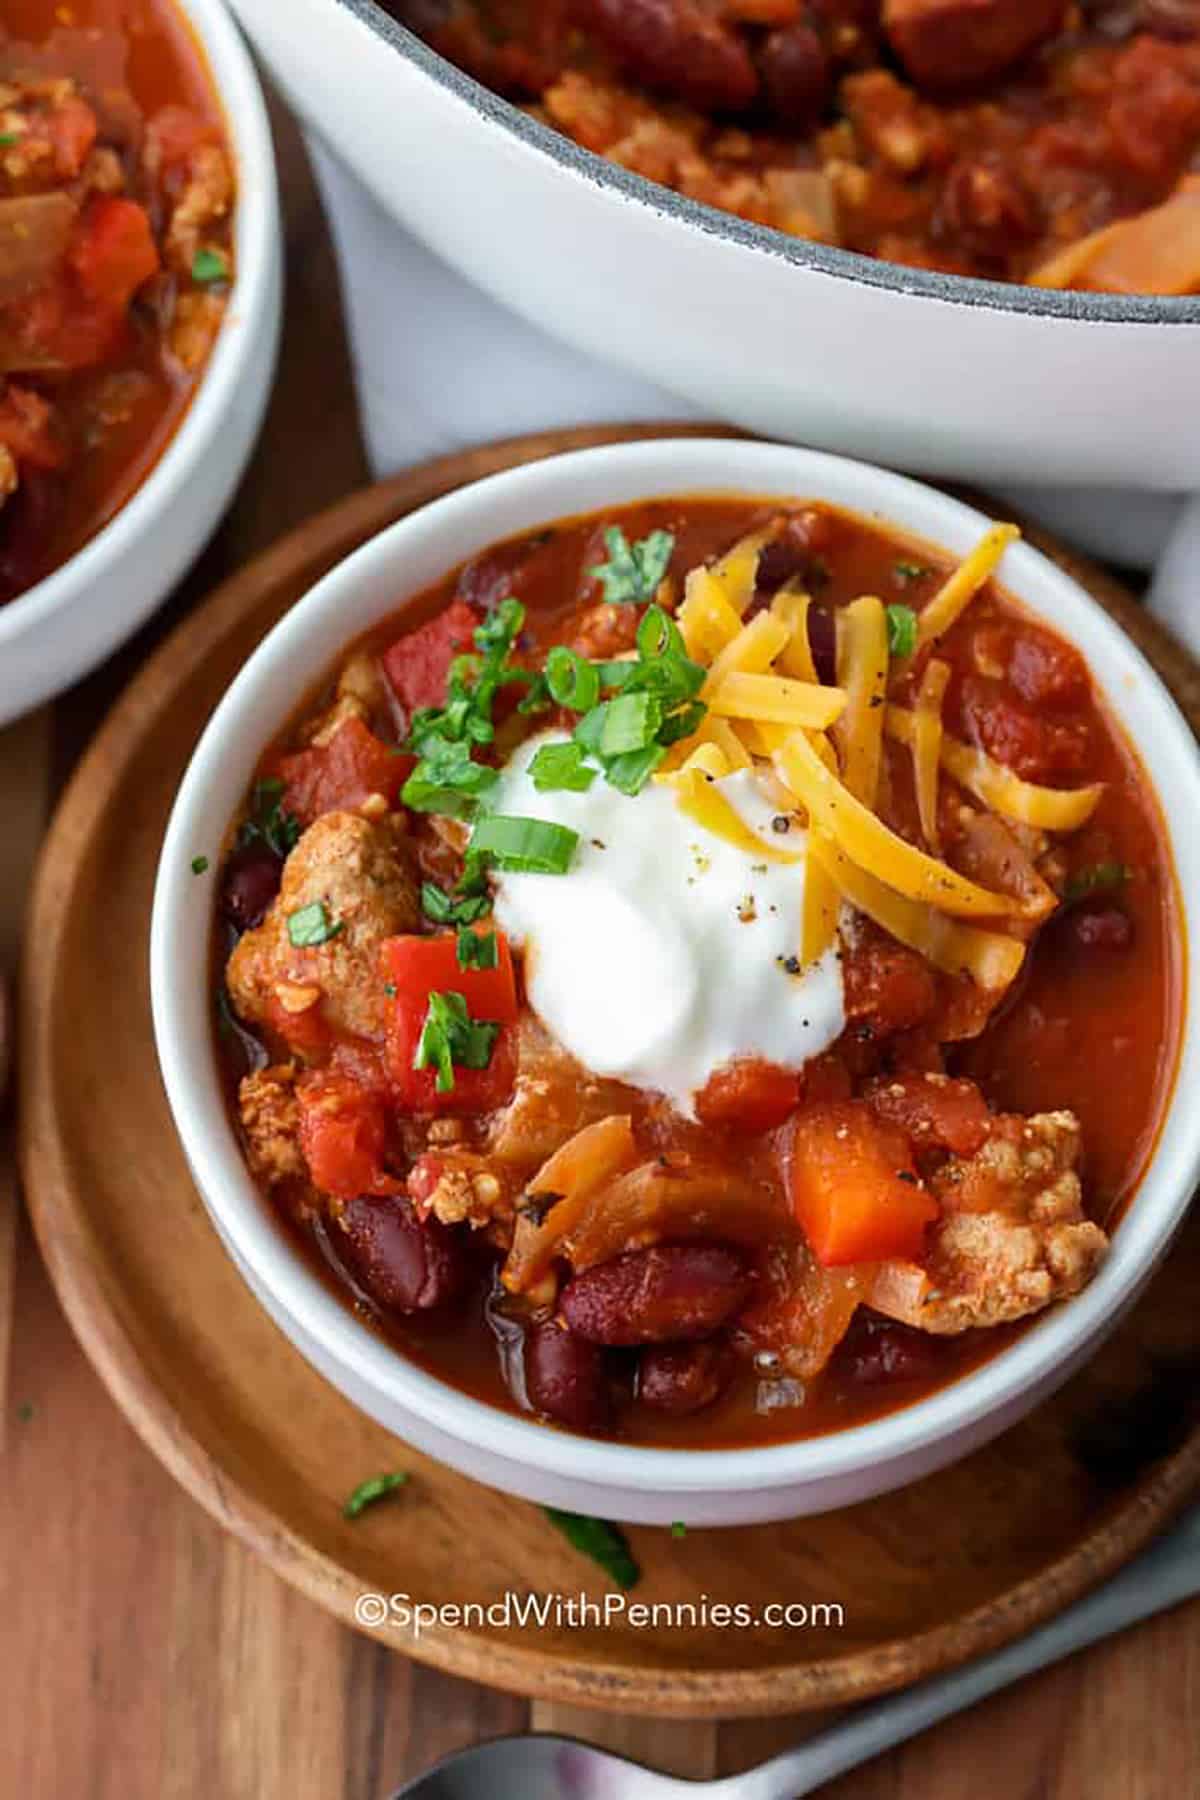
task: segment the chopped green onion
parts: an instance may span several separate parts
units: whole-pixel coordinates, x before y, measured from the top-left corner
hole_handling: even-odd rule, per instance
[[[546,657],[545,676],[549,693],[555,702],[576,712],[585,713],[598,702],[600,691],[600,680],[595,667],[573,650],[561,645],[552,648]]]
[[[10,147],[19,141],[19,133],[12,131],[0,133],[0,148],[6,148]]]
[[[289,940],[295,948],[317,947],[324,944],[341,934],[345,930],[344,922],[331,920],[324,903],[314,902],[288,915],[287,926]]]
[[[632,798],[639,793],[664,759],[666,752],[661,744],[651,744],[642,749],[628,752],[610,759],[606,765],[605,773],[609,784]]]
[[[529,773],[536,791],[543,792],[564,790],[581,792],[590,788],[598,771],[584,762],[583,746],[573,741],[543,744],[536,752],[529,765]]]
[[[691,734],[698,729],[708,710],[704,702],[694,701],[675,711],[664,723],[658,734],[659,743],[667,746]]]
[[[1123,886],[1131,879],[1133,871],[1126,865],[1116,861],[1107,861],[1078,870],[1067,881],[1062,898],[1064,908],[1076,905],[1095,894],[1114,891]]]
[[[566,873],[578,842],[578,832],[557,823],[524,817],[490,814],[477,821],[468,846],[468,859],[480,858],[502,870],[554,874]]]
[[[498,945],[495,930],[479,934],[467,925],[458,930],[456,942],[456,957],[459,967],[466,969],[492,970],[498,966]]]
[[[356,1487],[347,1499],[343,1508],[343,1516],[349,1520],[356,1519],[367,1508],[405,1485],[409,1479],[407,1472],[392,1472],[378,1475],[365,1480]]]
[[[670,1528],[672,1538],[678,1539],[682,1539],[686,1537],[688,1528],[685,1522],[681,1521],[673,1521]]]
[[[889,652],[892,657],[907,658],[914,653],[917,643],[917,614],[912,608],[902,604],[895,603],[887,605],[886,612]]]
[[[636,642],[639,655],[644,662],[664,657],[670,653],[686,656],[686,646],[677,626],[668,613],[658,605],[650,605],[639,622],[636,635]]]
[[[641,1572],[624,1533],[616,1526],[603,1520],[546,1506],[543,1510],[548,1519],[566,1538],[573,1547],[596,1562],[621,1589],[631,1590],[640,1579]]]
[[[191,870],[194,875],[200,875],[206,872],[209,867],[209,859],[203,855],[198,855],[191,860]]]
[[[675,542],[673,534],[664,530],[655,530],[631,546],[620,526],[607,528],[604,538],[609,560],[604,564],[593,566],[589,572],[602,584],[605,602],[639,604],[652,600],[668,569]]]
[[[628,751],[642,750],[653,742],[663,722],[662,704],[653,696],[645,693],[623,693],[605,704],[605,713],[598,746],[599,753],[604,757],[612,757]]]
[[[476,1070],[488,1067],[495,1039],[500,1029],[498,1023],[472,1020],[464,997],[459,992],[430,992],[426,1016],[413,1059],[413,1069],[436,1069],[436,1090],[441,1094],[454,1089],[453,1065]]]
[[[601,690],[620,690],[627,685],[636,674],[639,666],[638,661],[630,657],[600,661],[593,664],[600,682]]]
[[[209,285],[227,281],[229,277],[229,266],[225,257],[219,252],[210,248],[200,248],[194,257],[191,268],[191,279],[198,284]]]

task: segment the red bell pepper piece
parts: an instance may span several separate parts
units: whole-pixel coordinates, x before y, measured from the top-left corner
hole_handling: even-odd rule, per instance
[[[356,810],[371,794],[381,794],[393,807],[415,760],[410,756],[395,752],[377,738],[359,718],[347,719],[325,746],[312,747],[281,758],[278,771],[286,786],[281,805],[306,827],[324,814],[335,810]]]
[[[417,710],[440,705],[445,699],[448,671],[455,656],[474,649],[474,632],[479,623],[478,615],[463,601],[457,599],[430,621],[405,635],[382,654],[382,666],[397,699],[409,714]]]
[[[388,1024],[386,1062],[395,1098],[405,1110],[421,1113],[478,1113],[500,1106],[511,1094],[516,1066],[513,1026],[519,1013],[511,952],[504,934],[496,931],[497,965],[494,969],[461,968],[458,963],[455,932],[429,936],[401,936],[386,940],[381,948],[382,979],[395,991]],[[500,1024],[487,1067],[475,1070],[454,1065],[454,1087],[442,1093],[436,1089],[436,1069],[413,1067],[427,1015],[430,997],[434,993],[460,993],[473,1020]]]
[[[852,1100],[804,1109],[797,1117],[789,1148],[789,1184],[793,1212],[817,1260],[825,1267],[920,1257],[926,1226],[940,1215],[936,1201],[921,1183],[914,1167],[910,1142],[901,1129],[879,1118],[861,1101]]]

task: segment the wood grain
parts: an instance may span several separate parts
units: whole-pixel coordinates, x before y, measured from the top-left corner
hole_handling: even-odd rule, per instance
[[[361,1590],[443,1602],[493,1602],[505,1592],[595,1592],[588,1573],[535,1509],[476,1487],[391,1440],[319,1380],[268,1321],[235,1274],[190,1186],[155,1070],[145,978],[148,910],[162,831],[182,769],[213,706],[254,643],[352,542],[449,487],[512,464],[617,433],[551,433],[437,460],[334,507],[250,565],[192,616],[140,671],[78,768],[48,839],[34,893],[22,1041],[29,1077],[21,1144],[36,1228],[61,1299],[102,1376],[138,1431],[200,1500],[304,1590],[350,1622]],[[496,1627],[430,1628],[408,1645],[414,1655],[457,1673],[549,1699],[684,1717],[761,1714],[839,1703],[906,1682],[1014,1637],[1117,1566],[1200,1482],[1200,1417],[1180,1409],[1173,1435],[1157,1437],[1150,1427],[1200,1365],[1192,1295],[1200,1259],[1200,1227],[1181,1238],[1151,1294],[1084,1374],[993,1447],[905,1492],[842,1513],[764,1529],[693,1535],[679,1544],[662,1532],[634,1532],[647,1601],[690,1600],[698,1593],[760,1611],[770,1600],[816,1599],[841,1606],[846,1625],[799,1632],[550,1624],[537,1635]],[[404,1499],[347,1528],[338,1512],[344,1493],[365,1473],[401,1465],[415,1475]],[[114,993],[102,1015],[76,1004],[94,954],[94,920],[104,912]],[[1121,588],[1072,558],[1072,566],[1119,619],[1135,612]],[[1192,665],[1161,633],[1149,636],[1156,658],[1182,692]],[[1128,1404],[1131,1420],[1112,1444],[1106,1419]]]
[[[423,1667],[343,1627],[284,1583],[180,1489],[111,1405],[70,1333],[26,1231],[19,1242],[13,1362],[0,1400],[10,1439],[0,1456],[6,1530],[0,1534],[0,1791],[37,1800],[195,1800],[379,1800],[442,1753],[527,1723],[526,1704]],[[1200,1602],[1040,1676],[835,1785],[831,1800],[1056,1800],[1177,1800],[1200,1789]],[[328,243],[296,136],[282,121],[280,147],[289,239],[289,318],[279,390],[261,447],[231,516],[194,576],[138,641],[54,709],[54,763],[60,780],[124,682],[170,623],[276,533],[364,480]],[[794,1720],[651,1724],[539,1703],[535,1722],[605,1739],[619,1731],[625,1751],[685,1772],[741,1769],[821,1725],[819,1712]]]

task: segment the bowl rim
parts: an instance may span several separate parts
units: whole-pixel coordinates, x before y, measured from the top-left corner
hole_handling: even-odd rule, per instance
[[[1138,750],[1159,805],[1174,868],[1183,942],[1177,949],[1182,1000],[1178,1062],[1152,1157],[1100,1273],[1084,1291],[1031,1325],[1015,1344],[924,1400],[850,1429],[757,1448],[665,1449],[578,1437],[472,1398],[415,1364],[356,1319],[288,1243],[246,1168],[221,1096],[209,1016],[205,960],[194,956],[197,930],[210,920],[215,866],[197,881],[190,864],[198,845],[214,839],[206,812],[219,813],[218,842],[237,801],[217,809],[214,789],[240,794],[268,737],[306,686],[349,640],[427,584],[402,573],[414,555],[442,571],[498,539],[593,507],[570,499],[594,477],[613,506],[639,494],[813,495],[963,553],[990,522],[973,508],[913,479],[827,453],[749,440],[667,438],[583,449],[489,476],[426,505],[367,541],[320,580],[267,635],[242,668],[209,720],[180,786],[165,837],[155,886],[150,947],[151,1000],[157,1049],[168,1100],[195,1181],[219,1232],[293,1322],[359,1387],[465,1443],[543,1473],[611,1488],[651,1486],[675,1494],[803,1486],[913,1456],[1015,1406],[1086,1351],[1134,1298],[1176,1232],[1200,1179],[1200,1113],[1182,1103],[1200,1078],[1200,1009],[1194,1003],[1194,961],[1188,953],[1200,914],[1200,835],[1178,831],[1180,788],[1200,799],[1200,749],[1174,701],[1139,650],[1079,584],[1026,542],[1007,551],[1003,584],[1036,617],[1048,617],[1081,648],[1109,706]],[[1133,732],[1129,713],[1149,713],[1154,731]],[[500,531],[487,521],[496,509],[513,515]],[[1168,785],[1178,804],[1163,804]]]
[[[199,48],[221,111],[237,179],[234,231],[237,268],[229,303],[207,363],[178,424],[158,458],[122,506],[59,567],[0,608],[0,651],[55,618],[135,550],[156,517],[172,508],[200,464],[214,453],[223,422],[237,405],[245,368],[263,348],[252,326],[270,315],[275,290],[279,212],[273,141],[261,84],[244,41],[221,0],[171,0]],[[130,632],[164,596],[160,595],[129,618]]]
[[[359,24],[485,121],[589,184],[644,207],[673,222],[805,270],[841,281],[957,306],[1088,324],[1200,325],[1200,296],[1119,295],[1047,289],[914,268],[787,234],[689,198],[607,160],[532,117],[447,60],[372,0],[333,0]]]

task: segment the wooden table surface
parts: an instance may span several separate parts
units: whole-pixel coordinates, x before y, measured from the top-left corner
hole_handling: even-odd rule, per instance
[[[56,1800],[377,1800],[444,1753],[484,1737],[534,1726],[574,1731],[690,1777],[737,1770],[813,1730],[818,1720],[691,1724],[602,1717],[523,1701],[440,1675],[343,1628],[292,1591],[198,1509],[138,1442],[71,1338],[24,1222],[5,1207],[4,1145],[0,1145],[0,1796]],[[0,734],[0,968],[12,969],[28,865],[55,793],[122,682],[173,621],[251,553],[367,477],[345,357],[333,257],[303,150],[289,122],[277,120],[288,228],[289,308],[281,375],[263,440],[229,518],[190,580],[135,643],[55,706]],[[1184,1800],[1200,1791],[1200,1604],[1192,1604],[1071,1661],[833,1785],[832,1800]]]

